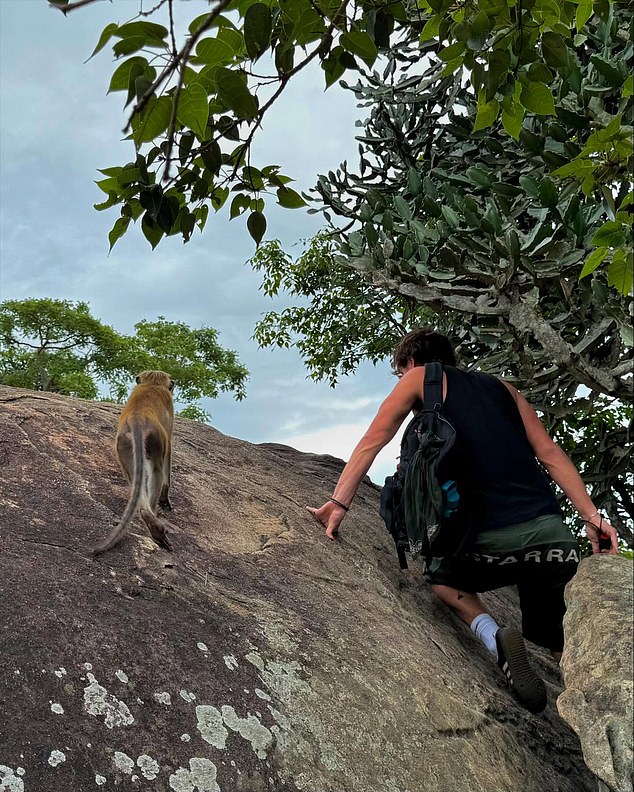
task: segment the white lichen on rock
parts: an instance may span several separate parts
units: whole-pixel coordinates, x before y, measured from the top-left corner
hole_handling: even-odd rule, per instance
[[[170,788],[176,792],[222,792],[216,780],[217,776],[217,769],[213,762],[205,758],[200,758],[194,757],[189,760],[189,770],[181,767],[174,773],[170,776],[169,781]]]
[[[0,765],[0,792],[24,792],[25,786],[21,778],[15,774],[12,768],[4,765]]]
[[[89,673],[88,677],[89,685],[84,688],[84,709],[90,714],[96,716],[104,716],[104,724],[109,728],[134,724],[134,718],[126,704],[118,699],[99,684],[93,674]]]
[[[222,706],[222,713],[223,720],[226,726],[236,732],[251,744],[253,750],[260,759],[265,759],[269,750],[274,746],[275,739],[269,729],[264,726],[256,716],[248,714],[246,718],[239,718],[232,706]]]
[[[127,684],[129,680],[128,676],[125,672],[121,670],[116,670],[115,675],[122,683]]]
[[[224,749],[226,745],[226,739],[228,735],[228,731],[223,725],[223,720],[222,715],[219,710],[210,705],[200,705],[196,707],[197,727],[203,740],[217,748]]]
[[[209,651],[207,646],[206,644],[202,642],[198,642],[197,644],[197,648],[201,651],[203,652],[207,652]]]
[[[56,714],[60,714],[58,715],[64,714],[64,710],[61,704],[57,703],[51,703],[51,711]]]
[[[134,761],[131,757],[124,753],[116,750],[113,756],[113,762],[117,770],[127,775],[131,775],[135,767]]]
[[[97,786],[102,786],[106,784],[107,780],[104,776],[97,774],[95,776],[95,782]]]
[[[167,692],[154,692],[154,698],[160,703],[166,705],[171,705],[172,701],[171,700],[171,695]]]
[[[193,693],[182,688],[179,692],[181,698],[188,703],[191,703],[196,700],[196,695]]]
[[[66,761],[66,755],[61,751],[53,749],[48,759],[48,763],[51,767],[55,767],[62,763]]]
[[[60,667],[59,669],[54,671],[55,676],[59,678],[61,678],[67,674],[66,670],[64,667]]]
[[[150,756],[146,754],[141,754],[137,760],[137,765],[140,769],[143,776],[149,780],[154,780],[158,775],[160,771],[159,764]]]
[[[191,741],[191,737],[189,734],[185,733],[183,733],[180,738],[182,742],[189,742]]]
[[[270,696],[265,692],[255,687],[254,691],[255,695],[260,698],[264,700],[269,702],[272,700]]]
[[[236,670],[238,667],[238,663],[234,655],[227,655],[223,657],[225,664],[229,670]]]

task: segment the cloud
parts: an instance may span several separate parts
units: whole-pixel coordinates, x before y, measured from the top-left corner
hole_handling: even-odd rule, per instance
[[[343,423],[334,425],[322,430],[305,434],[296,434],[282,435],[278,442],[301,451],[317,454],[327,454],[347,460],[367,428],[367,424],[361,423]],[[400,447],[400,432],[377,456],[369,471],[369,476],[373,482],[382,485],[386,476],[393,474],[395,469]]]

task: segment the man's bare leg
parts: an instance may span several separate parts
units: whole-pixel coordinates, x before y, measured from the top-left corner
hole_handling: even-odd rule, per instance
[[[434,594],[446,604],[456,611],[456,612],[469,626],[478,615],[486,613],[486,610],[480,598],[477,594],[467,593],[445,585],[432,585],[431,588]]]

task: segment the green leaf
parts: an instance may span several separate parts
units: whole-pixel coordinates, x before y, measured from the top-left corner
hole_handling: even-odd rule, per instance
[[[206,169],[210,171],[213,175],[217,175],[220,170],[222,162],[222,153],[219,144],[215,141],[210,141],[201,149],[201,156]]]
[[[109,233],[108,237],[110,245],[109,253],[118,239],[126,233],[131,218],[123,216],[118,218],[113,227]]]
[[[594,13],[592,0],[588,0],[585,2],[580,2],[577,8],[575,16],[575,26],[578,32],[583,27]]]
[[[438,35],[441,23],[443,19],[443,15],[434,15],[425,23],[420,36],[420,41],[423,42],[429,41],[436,38]]]
[[[579,158],[581,159],[576,159],[558,168],[552,172],[552,175],[561,178],[575,177],[576,178],[581,179],[592,173],[595,168],[595,164],[588,158]]]
[[[102,211],[106,209],[110,208],[120,202],[121,198],[115,191],[109,191],[108,198],[105,202],[93,204],[93,208],[98,211]]]
[[[179,156],[180,164],[184,165],[191,151],[195,137],[191,131],[186,131],[181,134],[179,142]]]
[[[492,22],[484,11],[479,11],[471,24],[467,45],[469,49],[476,51],[483,49],[489,36],[491,30]]]
[[[209,111],[208,96],[205,90],[200,84],[194,83],[188,88],[182,90],[179,97],[179,101],[177,111],[177,118],[180,123],[194,131],[200,140],[204,139],[206,134]]]
[[[123,90],[128,91],[130,84],[130,72],[136,66],[137,70],[139,74],[143,73],[149,65],[148,61],[143,57],[137,56],[129,59],[120,64],[113,74],[108,89],[107,93]]]
[[[150,243],[153,250],[154,250],[160,241],[163,235],[163,231],[158,226],[146,213],[143,217],[141,224],[142,232],[145,237]]]
[[[633,95],[634,91],[634,79],[633,75],[629,75],[625,81],[622,88],[622,97],[626,98]]]
[[[453,61],[464,53],[465,49],[465,44],[462,42],[457,42],[439,51],[438,57],[445,62]]]
[[[592,245],[599,247],[603,246],[610,247],[619,247],[625,243],[626,237],[624,230],[628,230],[622,223],[615,221],[606,221],[598,230],[594,235],[592,239]]]
[[[233,199],[230,209],[230,219],[233,219],[241,214],[245,209],[249,208],[250,204],[250,200],[249,196],[239,193]]]
[[[552,179],[546,177],[542,179],[539,188],[539,192],[540,200],[543,206],[552,209],[556,207],[558,202],[558,192]]]
[[[450,207],[444,204],[441,208],[442,215],[448,224],[454,229],[458,228],[460,224],[460,220],[458,214]]]
[[[144,74],[141,74],[134,79],[134,96],[129,96],[128,103],[134,97],[138,101],[146,94],[153,84],[151,80]]]
[[[541,115],[554,115],[555,111],[553,95],[545,84],[537,82],[530,82],[522,86],[520,97],[520,102],[525,109],[531,112]]]
[[[512,110],[510,111],[503,110],[501,116],[502,123],[505,130],[508,134],[516,140],[519,140],[520,133],[523,125],[524,110],[518,101],[512,105]]]
[[[155,184],[147,188],[142,189],[139,195],[139,200],[143,209],[145,209],[153,221],[156,218],[163,199],[163,192],[160,185]]]
[[[205,226],[209,211],[209,208],[207,204],[205,204],[200,207],[195,208],[193,213],[196,218],[196,221],[200,231],[202,232]]]
[[[247,219],[247,228],[256,245],[259,245],[265,233],[267,225],[265,216],[259,211],[253,211]]]
[[[118,25],[114,23],[109,23],[103,30],[96,46],[88,60],[89,60],[103,48],[107,44],[111,37],[115,34],[118,29]]]
[[[625,75],[621,73],[616,63],[607,58],[594,54],[590,59],[592,63],[601,76],[606,80],[611,87],[618,87],[622,85],[624,81]]]
[[[306,205],[306,203],[299,193],[287,187],[282,187],[277,190],[277,195],[278,203],[285,208],[300,208]]]
[[[543,58],[548,65],[554,68],[566,66],[568,62],[568,49],[562,36],[556,33],[549,31],[542,33],[542,40],[541,45]]]
[[[340,36],[340,45],[347,51],[357,55],[367,61],[373,63],[379,53],[375,43],[368,33],[361,31],[351,31]]]
[[[137,146],[144,142],[148,142],[153,140],[167,130],[170,123],[172,112],[172,99],[168,96],[158,97],[152,95],[141,116],[135,115],[132,120],[133,134],[133,138]]]
[[[548,84],[553,80],[553,74],[549,68],[543,63],[539,62],[535,62],[530,65],[527,74],[528,79],[533,82],[541,82]]]
[[[420,194],[422,186],[422,182],[421,177],[419,173],[416,168],[411,167],[408,169],[407,180],[407,187],[408,191],[411,195],[416,196]]]
[[[146,44],[146,39],[141,36],[136,36],[123,39],[115,44],[113,47],[114,56],[118,58],[122,56],[131,54],[143,48]]]
[[[180,210],[180,204],[178,199],[172,195],[165,195],[156,217],[156,223],[161,230],[166,234],[170,234],[172,231]]]
[[[519,182],[522,187],[528,196],[534,198],[539,198],[539,185],[537,181],[533,177],[525,175],[519,176]]]
[[[226,68],[221,67],[216,72],[215,79],[219,98],[240,118],[250,120],[256,117],[258,110],[258,104],[256,99],[250,92],[244,79],[236,72]]]
[[[248,56],[253,60],[257,60],[267,49],[271,40],[272,24],[272,17],[270,7],[262,3],[255,3],[248,8],[244,17],[244,39]]]
[[[275,48],[275,52],[274,56],[276,69],[278,74],[282,75],[286,74],[292,70],[294,62],[294,48],[279,43]]]
[[[492,181],[490,174],[485,170],[476,166],[468,167],[465,173],[467,177],[475,186],[483,188],[490,188]]]
[[[413,216],[412,210],[407,201],[400,195],[396,195],[394,198],[394,207],[402,219],[407,220],[411,220]]]
[[[478,98],[477,112],[473,128],[473,132],[489,127],[497,120],[499,111],[499,102],[496,98],[486,102],[486,90],[480,90]]]
[[[600,247],[595,249],[586,260],[579,276],[579,280],[580,280],[590,274],[602,263],[606,256],[608,251],[608,247]]]
[[[608,274],[608,285],[614,287],[623,295],[631,295],[634,283],[634,272],[632,252],[631,249],[628,256],[624,250],[619,250],[614,255],[613,260],[609,263],[607,268]]]
[[[197,17],[189,24],[188,29],[193,36],[204,24],[208,22],[210,16],[210,12],[203,13]],[[220,27],[226,24],[233,25],[226,17],[219,15],[214,18],[211,28],[215,26]]]
[[[119,27],[116,35],[122,38],[127,38],[141,36],[147,39],[152,40],[160,41],[166,38],[168,34],[167,28],[159,24],[147,21],[138,21],[125,24]]]
[[[233,60],[235,53],[232,47],[226,42],[215,37],[211,37],[200,40],[197,45],[195,61],[202,64],[211,65],[228,64]]]

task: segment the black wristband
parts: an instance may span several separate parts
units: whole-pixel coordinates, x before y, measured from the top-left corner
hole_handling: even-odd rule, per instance
[[[349,506],[347,506],[342,503],[333,497],[329,498],[329,501],[342,508],[346,512],[350,511],[349,510]]]

